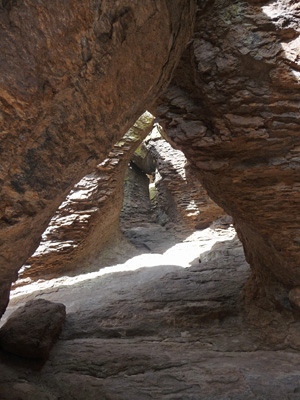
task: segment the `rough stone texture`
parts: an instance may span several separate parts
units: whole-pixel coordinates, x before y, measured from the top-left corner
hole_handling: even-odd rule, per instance
[[[300,215],[300,142],[299,127],[300,85],[299,62],[300,4],[292,0],[256,1],[245,1],[217,0],[213,2],[204,1],[198,2],[197,20],[193,39],[184,53],[170,85],[160,100],[156,113],[173,143],[183,151],[212,199],[234,217],[235,225],[244,247],[247,259],[253,270],[252,278],[248,286],[248,295],[252,298],[268,295],[274,301],[275,296],[283,308],[288,293],[279,287],[278,282],[289,288],[300,285],[300,241],[299,237]]]
[[[97,273],[48,282],[48,289],[33,285],[13,291],[8,313],[30,298],[42,297],[49,300],[63,302],[67,308],[67,319],[60,337],[43,368],[38,364],[8,358],[0,351],[0,386],[1,400],[45,400],[92,400],[100,398],[110,400],[201,400],[299,400],[300,386],[299,362],[300,336],[299,322],[291,314],[287,320],[274,311],[265,315],[256,325],[250,325],[244,317],[241,291],[250,271],[244,257],[243,250],[231,227],[226,232],[215,223],[209,228],[189,236],[179,243],[168,235],[164,227],[153,225],[151,239],[155,254],[147,254],[127,261],[123,266],[128,270],[103,274],[103,268]],[[213,244],[217,240],[226,242]],[[202,262],[198,262],[199,251]]]
[[[168,224],[168,228],[181,232],[209,226],[223,211],[211,201],[199,182],[193,177],[185,165],[186,160],[182,152],[173,149],[153,127],[154,116],[145,112],[135,124],[114,147],[107,159],[97,166],[96,170],[78,182],[57,211],[43,235],[40,246],[19,272],[19,278],[12,287],[28,284],[31,280],[55,278],[66,273],[71,274],[77,269],[89,271],[108,261],[117,262],[118,256],[127,247],[129,254],[134,252],[123,238],[119,226],[119,218],[121,230],[134,246],[139,249],[151,248],[146,244],[134,243],[135,230],[149,227],[149,223],[156,221],[163,224],[171,221],[177,224]],[[155,174],[161,178],[156,180],[157,196],[151,204],[149,193],[149,179],[144,171]],[[152,233],[151,228],[146,236],[150,237]],[[138,158],[139,168],[135,165]],[[127,168],[130,159],[133,160]]]
[[[146,222],[152,221],[152,208],[149,195],[149,179],[146,174],[137,167],[134,163],[130,163],[125,175],[124,188],[124,199],[122,209],[120,215],[120,226],[123,232],[124,231],[135,226],[136,227]]]
[[[222,215],[224,215],[224,211],[211,200],[202,186],[191,170],[184,155],[181,151],[174,149],[160,134],[158,130],[151,133],[144,141],[144,145],[154,161],[156,166],[155,179],[154,183],[155,187],[154,199],[152,199],[156,209],[158,223],[162,218],[164,223],[169,222],[173,222],[180,225],[180,229],[202,229],[208,227],[210,223]]]
[[[161,135],[161,127],[156,126],[133,154],[130,166],[126,174],[124,187],[125,193],[123,206],[120,217],[121,228],[127,236],[126,231],[154,221],[162,225],[167,225],[171,229],[181,232],[185,230],[202,229],[208,226],[213,221],[225,213],[210,199],[196,177],[192,173],[182,152],[174,149]]]
[[[60,332],[66,317],[66,312],[64,304],[55,303],[42,299],[28,301],[24,306],[17,309],[10,317],[2,327],[0,331],[0,346],[7,351],[20,356],[31,358],[45,358],[49,356],[50,351]]]
[[[90,172],[105,158],[113,144],[117,142],[164,88],[191,34],[194,16],[195,1],[170,0],[146,1],[121,0],[116,2],[104,0],[63,1],[29,0],[25,1],[1,1],[0,6],[1,35],[0,39],[1,57],[0,97],[1,103],[0,125],[1,167],[0,175],[1,203],[0,208],[1,248],[0,253],[1,275],[0,316],[6,307],[11,282],[16,279],[18,270],[37,247],[42,233],[59,205],[78,180]]]
[[[127,247],[119,228],[119,217],[123,202],[123,185],[125,172],[130,158],[136,149],[153,127],[153,116],[146,112],[135,123],[119,142],[115,144],[107,159],[102,162],[93,173],[86,176],[78,183],[63,202],[50,222],[49,226],[43,235],[41,243],[37,250],[21,270],[16,285],[25,284],[31,279],[56,277],[64,273],[73,271],[79,268],[83,270],[91,268],[94,263],[98,264],[102,251],[113,247],[117,248],[117,244]]]
[[[298,287],[296,287],[291,290],[290,289],[289,296],[289,300],[293,307],[294,307],[298,310],[300,310],[300,288]]]

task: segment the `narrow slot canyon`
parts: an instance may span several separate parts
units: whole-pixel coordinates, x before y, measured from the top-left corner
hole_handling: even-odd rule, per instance
[[[169,0],[121,1],[93,0],[50,2],[43,0],[2,0],[0,4],[0,327],[0,400],[300,400],[300,135],[299,131],[300,85],[300,6],[295,0]]]

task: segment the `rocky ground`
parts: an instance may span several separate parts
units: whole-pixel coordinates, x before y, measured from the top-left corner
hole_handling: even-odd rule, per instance
[[[249,269],[233,227],[215,223],[205,230],[185,233],[176,231],[175,226],[164,227],[146,223],[125,233],[139,249],[126,250],[121,263],[87,271],[79,276],[75,274],[16,288],[12,293],[10,304],[1,324],[14,309],[30,299],[41,298],[64,303],[67,310],[67,318],[59,340],[53,348],[49,358],[45,363],[24,359],[0,351],[0,400],[86,400],[90,399],[117,400],[141,400],[156,399],[161,400],[236,399],[300,399],[300,356],[298,350],[298,326],[292,317],[283,329],[275,317],[256,324],[251,323],[244,317],[242,289],[249,274]]]

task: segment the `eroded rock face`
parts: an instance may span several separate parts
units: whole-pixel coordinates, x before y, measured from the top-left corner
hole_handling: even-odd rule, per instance
[[[136,149],[153,127],[153,116],[146,111],[128,131],[121,140],[116,143],[106,159],[90,174],[79,181],[56,212],[43,236],[40,245],[35,253],[28,259],[26,264],[19,274],[18,285],[25,284],[32,279],[45,278],[50,279],[68,271],[74,271],[79,268],[84,270],[96,263],[102,250],[109,247],[113,248],[118,242],[122,241],[122,235],[119,228],[119,217],[123,202],[123,187],[124,177],[129,160]],[[122,242],[123,246],[127,244]]]
[[[19,272],[19,279],[13,287],[24,285],[39,279],[51,279],[67,273],[75,273],[78,269],[85,271],[98,270],[103,265],[118,260],[118,252],[123,253],[127,247],[128,254],[135,251],[123,237],[121,229],[132,242],[131,233],[126,230],[143,226],[151,237],[152,232],[149,226],[157,218],[160,211],[167,219],[165,223],[170,221],[174,222],[170,228],[175,228],[177,232],[190,231],[197,227],[201,229],[207,226],[219,216],[223,214],[223,210],[210,200],[198,180],[192,176],[186,164],[186,160],[182,152],[173,149],[153,127],[154,117],[146,111],[135,124],[114,147],[107,159],[97,166],[96,170],[82,179],[75,186],[56,212],[44,234],[39,247]],[[157,195],[155,208],[150,202],[149,179],[145,172],[154,173],[161,178],[156,184]],[[141,159],[139,165],[143,170],[135,166],[136,158]],[[128,165],[130,159],[134,161]],[[145,157],[141,157],[142,151]]]
[[[47,358],[53,345],[59,334],[66,317],[65,305],[59,303],[55,303],[41,298],[40,299],[28,301],[24,306],[20,307],[13,313],[0,330],[0,346],[4,349],[14,354],[25,357],[32,358]]]
[[[210,196],[230,214],[234,217],[235,225],[244,246],[246,257],[253,269],[252,284],[248,288],[248,294],[255,297],[267,287],[271,288],[272,295],[278,290],[277,281],[287,287],[300,286],[300,241],[299,237],[300,215],[300,147],[299,120],[300,92],[299,57],[300,9],[297,1],[236,1],[218,0],[212,3],[200,1],[194,37],[183,56],[168,90],[160,100],[157,112],[171,140],[184,152]]]
[[[77,181],[96,167],[105,157],[111,148],[125,133],[165,86],[190,35],[194,17],[194,1],[166,0],[137,2],[132,0],[114,2],[95,0],[53,2],[29,0],[25,2],[1,1],[0,10],[1,36],[0,40],[1,56],[0,98],[1,102],[0,124],[1,128],[1,166],[0,179],[1,191],[0,218],[1,239],[0,246],[1,281],[0,316],[6,307],[11,282],[16,279],[17,271],[37,247],[40,237],[58,206]]]
[[[166,217],[165,222],[172,222],[179,225],[179,229],[202,229],[207,227],[216,219],[224,214],[224,211],[212,201],[199,181],[195,176],[182,152],[173,148],[161,135],[158,130],[154,130],[144,141],[144,145],[154,161],[156,166],[155,179],[154,183],[156,192],[153,199],[156,204],[158,222],[160,219],[159,212],[163,212]]]
[[[124,183],[124,199],[122,209],[120,215],[120,225],[122,232],[134,226],[139,226],[144,223],[152,222],[152,207],[149,195],[149,177],[133,163],[131,162],[126,171]]]

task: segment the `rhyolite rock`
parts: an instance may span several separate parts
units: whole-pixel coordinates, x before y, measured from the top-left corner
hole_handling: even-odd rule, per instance
[[[225,212],[211,200],[197,178],[193,174],[183,153],[175,149],[165,140],[161,127],[156,124],[154,128],[133,154],[129,168],[126,174],[124,185],[125,193],[124,203],[120,216],[121,227],[123,231],[129,228],[135,228],[144,223],[155,222],[181,232],[197,229],[203,229]]]
[[[172,143],[183,151],[211,198],[233,217],[238,234],[244,246],[246,257],[252,268],[252,276],[248,284],[247,294],[249,299],[264,297],[272,302],[275,297],[284,308],[289,288],[300,285],[300,241],[299,237],[300,215],[300,137],[299,133],[300,103],[299,47],[300,27],[300,11],[298,1],[243,1],[217,0],[211,3],[207,1],[198,2],[197,18],[194,35],[182,57],[170,85],[158,102],[156,112]]]
[[[150,183],[149,176],[144,173],[140,168],[138,168],[134,162],[131,161],[126,171],[124,182],[124,199],[122,209],[120,215],[120,227],[123,232],[133,227],[137,227],[145,223],[153,221],[153,211],[149,193],[149,185]]]
[[[0,347],[7,351],[20,356],[31,358],[47,358],[54,343],[58,337],[66,317],[65,305],[58,303],[54,303],[44,299],[30,300],[11,314],[9,318],[0,330]]]
[[[152,129],[154,117],[149,113],[145,111],[124,136],[121,140],[116,143],[106,159],[92,172],[78,182],[56,212],[42,237],[41,243],[36,251],[27,261],[19,273],[19,279],[15,285],[21,285],[40,278],[52,278],[68,272],[74,271],[79,268],[83,270],[90,269],[95,263],[99,269],[99,260],[103,250],[115,252],[117,247],[125,247],[129,245],[123,240],[119,225],[119,217],[123,202],[123,190],[124,177],[129,160],[137,147]]]
[[[11,282],[17,278],[17,271],[38,246],[40,237],[60,204],[76,182],[89,173],[106,157],[112,147],[125,133],[165,87],[184,48],[191,35],[195,12],[195,1],[165,0],[136,2],[132,0],[122,0],[115,2],[95,0],[71,1],[30,1],[4,1],[0,2],[1,47],[0,70],[0,100],[1,104],[0,121],[1,137],[0,188],[1,192],[0,213],[0,316],[4,311],[7,304]]]
[[[300,309],[300,287],[296,287],[292,289],[291,289],[289,293],[289,300],[292,306],[299,311]]]
[[[31,285],[14,291],[8,312],[26,299],[41,295],[47,299],[64,303],[68,310],[68,316],[59,339],[42,368],[28,369],[35,363],[19,359],[17,363],[0,353],[0,400],[92,400],[97,399],[124,400],[226,400],[299,400],[300,380],[300,321],[290,315],[282,319],[282,313],[274,311],[266,313],[263,320],[254,325],[248,323],[244,313],[241,291],[249,275],[250,269],[245,259],[242,247],[232,228],[223,230],[216,222],[210,228],[200,231],[180,242],[162,235],[164,227],[152,225],[151,238],[155,254],[145,254],[126,263],[128,270],[102,275],[101,271],[53,281],[43,291],[34,283],[35,292],[30,292]],[[141,232],[136,231],[136,236],[148,234],[146,229]],[[203,260],[199,264],[197,255],[202,251]],[[163,251],[156,253],[159,246]]]
[[[176,222],[173,226],[180,232],[197,228],[201,225],[206,227],[224,212],[207,195],[199,182],[190,172],[183,153],[172,148],[153,127],[154,116],[147,112],[138,119],[134,125],[113,148],[106,159],[92,172],[78,182],[56,212],[44,234],[38,248],[19,272],[19,278],[13,287],[27,284],[32,280],[55,278],[66,273],[75,273],[79,269],[86,271],[97,269],[104,263],[117,262],[120,253],[127,249],[128,253],[134,254],[134,250],[123,237],[121,229],[133,244],[131,233],[126,231],[157,220],[163,224],[170,221]],[[157,198],[150,200],[149,179],[145,172],[155,175]],[[132,162],[128,165],[130,158]]]
[[[218,206],[210,199],[205,190],[191,169],[184,154],[180,151],[173,148],[164,138],[164,133],[161,128],[152,132],[144,141],[144,145],[148,152],[152,157],[156,166],[153,189],[154,193],[152,199],[156,209],[156,215],[157,221],[177,223],[179,229],[202,229],[207,227],[215,220],[224,214],[224,210]]]

